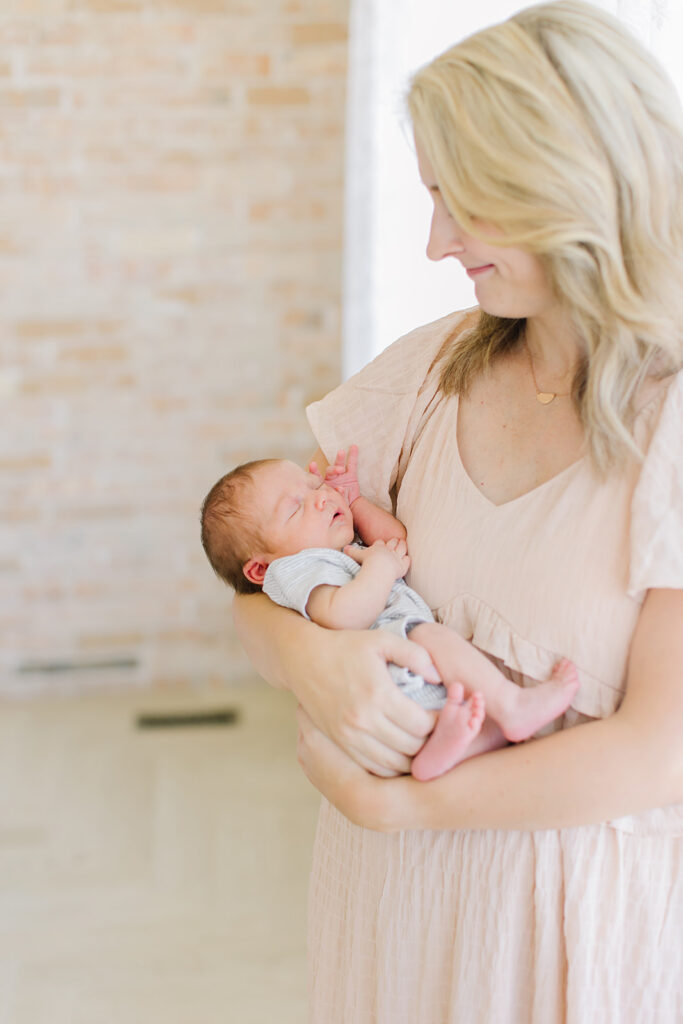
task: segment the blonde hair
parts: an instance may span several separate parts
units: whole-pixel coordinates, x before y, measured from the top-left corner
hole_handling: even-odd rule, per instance
[[[585,357],[574,379],[573,395],[595,463],[603,471],[637,449],[632,434],[639,387],[647,375],[665,376],[683,367],[683,117],[677,92],[659,65],[613,17],[579,0],[561,0],[525,9],[504,22],[481,31],[446,51],[414,76],[407,99],[415,134],[429,160],[449,211],[466,232],[489,241],[477,221],[493,222],[505,235],[496,244],[518,247],[539,256],[558,300],[567,308],[584,347]],[[507,320],[482,313],[477,327],[451,345],[441,383],[448,393],[463,391],[491,360],[520,342],[525,320]]]
[[[238,466],[215,483],[204,500],[200,513],[202,546],[216,575],[239,593],[252,593],[261,591],[260,586],[251,582],[244,576],[243,567],[259,548],[266,547],[262,524],[252,510],[251,489],[258,470],[277,460],[255,460]]]

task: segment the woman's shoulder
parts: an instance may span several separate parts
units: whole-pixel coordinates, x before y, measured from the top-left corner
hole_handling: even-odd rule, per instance
[[[360,447],[359,481],[362,493],[383,508],[392,509],[391,492],[397,478],[400,456],[409,446],[409,439],[418,428],[427,406],[438,392],[440,356],[454,344],[464,331],[476,324],[479,314],[478,308],[452,314],[410,332],[381,353],[368,366],[306,409],[309,424],[320,447],[330,462],[338,450],[354,443]]]
[[[649,431],[650,447],[668,454],[671,458],[680,460],[683,453],[683,368],[677,372],[657,382],[649,402],[643,411],[645,422],[645,429]]]
[[[674,373],[663,379],[660,383],[660,387],[664,394],[664,400],[674,405],[680,409],[683,402],[683,367],[678,372]]]
[[[646,431],[644,457],[634,492],[631,513],[631,566],[628,592],[633,595],[654,587],[683,588],[683,370],[657,383],[656,392],[643,412],[643,426]]]
[[[653,377],[647,380],[641,388],[636,417],[638,431],[641,435],[641,444],[643,439],[649,440],[661,430],[666,431],[673,430],[683,438],[683,368],[677,372],[663,377]]]
[[[355,387],[396,394],[414,393],[424,381],[438,366],[443,357],[464,332],[476,326],[480,312],[478,306],[462,311],[458,311],[415,329],[400,338],[385,349],[366,366],[345,383]]]

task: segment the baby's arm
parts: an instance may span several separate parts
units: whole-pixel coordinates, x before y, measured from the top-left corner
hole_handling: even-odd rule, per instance
[[[312,590],[305,609],[312,620],[322,626],[335,629],[367,629],[374,623],[384,608],[395,581],[406,574],[410,563],[405,541],[395,537],[386,542],[380,539],[367,548],[347,547],[344,552],[361,565],[359,572],[351,581],[342,586],[320,585]]]
[[[365,544],[371,546],[377,540],[388,541],[395,538],[406,540],[406,528],[393,515],[371,502],[360,493],[357,477],[358,448],[355,444],[348,449],[348,460],[344,449],[340,450],[333,465],[327,467],[324,480],[345,497],[351,508],[356,531]],[[318,472],[315,462],[308,468],[313,472]]]
[[[354,503],[352,509],[354,524],[357,534],[366,545],[373,545],[377,540],[386,541],[393,539],[406,540],[407,532],[403,524],[392,515],[371,502],[362,495]]]

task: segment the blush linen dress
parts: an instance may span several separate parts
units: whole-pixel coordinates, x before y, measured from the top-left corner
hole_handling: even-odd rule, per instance
[[[586,827],[538,831],[408,831],[387,835],[354,826],[323,800],[315,845],[309,907],[310,1019],[315,1024],[677,1024],[683,1023],[683,804]],[[544,732],[612,714],[623,696],[629,644],[647,587],[683,588],[683,373],[655,387],[638,416],[637,437],[647,452],[645,461],[601,482],[586,457],[526,494],[498,507],[484,497],[465,472],[456,443],[457,398],[440,395],[436,361],[444,343],[469,326],[476,311],[446,317],[401,339],[361,372],[308,410],[311,427],[330,462],[339,448],[359,443],[361,491],[372,500],[397,514],[407,527],[412,563],[407,582],[424,597],[439,619],[473,642],[521,686],[547,679],[554,663],[564,655],[577,664],[581,686],[570,710]]]

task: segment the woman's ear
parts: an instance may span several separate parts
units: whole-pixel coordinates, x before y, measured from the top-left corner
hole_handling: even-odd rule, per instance
[[[248,560],[243,566],[243,574],[249,581],[259,586],[262,586],[269,563],[262,558],[255,557]]]

